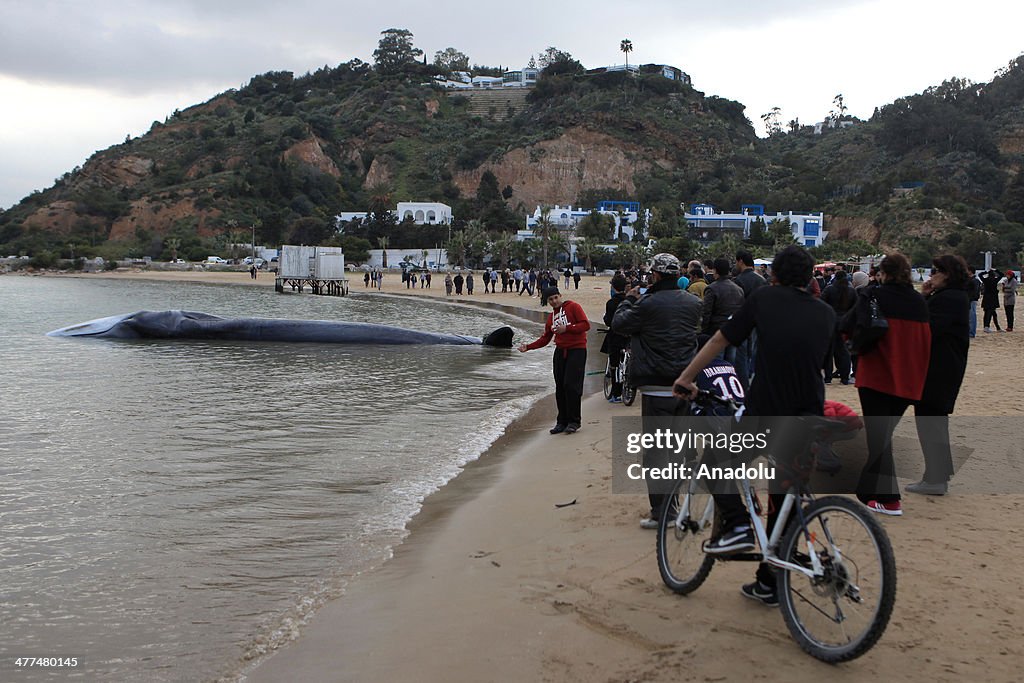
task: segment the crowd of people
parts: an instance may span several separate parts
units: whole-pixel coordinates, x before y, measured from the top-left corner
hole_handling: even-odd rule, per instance
[[[689,402],[696,395],[698,374],[717,362],[731,367],[739,384],[735,392],[744,405],[744,420],[825,414],[825,386],[835,380],[856,385],[868,454],[854,493],[869,510],[890,517],[904,514],[893,454],[893,433],[902,415],[913,406],[925,462],[923,479],[905,487],[910,493],[945,496],[954,472],[948,426],[964,376],[979,298],[985,314],[984,331],[1000,330],[997,312],[1001,292],[1007,332],[1012,331],[1017,279],[1013,272],[984,271],[977,277],[961,257],[947,254],[934,258],[929,279],[916,288],[908,259],[900,253],[889,254],[868,271],[847,272],[841,265],[818,269],[808,251],[793,244],[777,254],[770,269],[756,267],[749,251],[737,251],[734,260],[691,261],[684,267],[674,254],[658,253],[646,267],[613,275],[603,321],[609,328],[602,347],[614,366],[623,347],[632,351],[627,381],[641,392],[641,415],[647,430],[649,421],[688,414]],[[552,434],[579,430],[587,322],[579,306],[565,299],[549,280],[542,296],[553,309],[542,337],[518,348],[525,352],[555,342],[554,370],[559,413]],[[756,545],[744,504],[734,487],[714,494],[724,521],[720,535],[705,544],[705,553],[722,554],[751,551]],[[770,605],[777,604],[773,570],[761,565],[753,582],[742,587],[743,595]],[[649,483],[649,509],[641,521],[642,528],[655,529],[667,497]],[[649,448],[643,453],[643,467],[663,467],[669,454]],[[609,401],[619,403],[623,386],[613,384]]]

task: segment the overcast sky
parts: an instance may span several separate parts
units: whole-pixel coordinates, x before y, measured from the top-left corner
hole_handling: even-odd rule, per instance
[[[630,63],[669,63],[689,73],[697,90],[742,102],[759,134],[764,134],[760,116],[778,105],[784,123],[797,116],[803,124],[823,120],[836,94],[842,93],[850,114],[867,119],[877,107],[955,76],[983,82],[1024,50],[1024,3],[1007,0],[975,0],[966,3],[947,0],[779,0],[757,4],[744,0],[536,1],[492,3],[462,0],[359,2],[347,0],[0,0],[0,207],[8,208],[34,190],[41,190],[100,150],[146,132],[154,121],[244,83],[254,75],[273,70],[291,70],[297,75],[357,58],[370,62],[382,29],[407,28],[428,58],[449,45],[466,53],[475,64],[519,67],[550,45],[570,53],[588,68],[623,63],[620,42],[625,37],[634,43]]]

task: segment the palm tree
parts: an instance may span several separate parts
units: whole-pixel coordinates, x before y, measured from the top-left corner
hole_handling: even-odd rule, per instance
[[[466,243],[464,232],[460,231],[454,233],[448,241],[446,248],[448,256],[448,264],[450,267],[453,263],[461,267],[465,267]]]
[[[632,42],[628,39],[623,39],[620,44],[620,49],[625,55],[625,63],[627,74],[628,72],[628,55],[633,49]]]
[[[494,252],[496,252],[499,259],[501,269],[507,267],[515,240],[514,234],[509,233],[500,233],[493,241],[492,245]]]
[[[386,236],[379,236],[377,240],[379,248],[382,249],[382,268],[384,269],[388,268],[387,257],[387,250],[389,243],[389,238]]]
[[[548,246],[555,226],[550,218],[551,206],[543,206],[534,232],[541,238],[542,254],[541,266],[544,270],[548,268]]]
[[[177,237],[171,237],[165,240],[165,246],[170,250],[171,254],[171,261],[173,262],[177,260],[177,251],[181,244],[181,239]]]
[[[588,237],[584,237],[578,241],[576,246],[577,252],[577,256],[583,258],[585,262],[585,269],[589,272],[593,271],[592,260],[604,250],[599,245],[598,241]]]

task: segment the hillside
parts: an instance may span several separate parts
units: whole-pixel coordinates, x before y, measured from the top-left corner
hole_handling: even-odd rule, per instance
[[[1010,260],[1024,236],[1024,60],[1018,58],[990,83],[981,86],[954,80],[884,107],[868,121],[816,134],[806,126],[759,141],[739,103],[712,97],[651,72],[632,78],[622,73],[545,75],[527,95],[505,103],[483,103],[429,85],[431,73],[425,66],[385,75],[358,60],[296,78],[289,71],[257,75],[247,85],[153,123],[149,133],[95,154],[48,189],[28,197],[0,217],[0,253],[17,253],[88,254],[166,257],[172,249],[191,259],[218,252],[227,243],[248,241],[253,224],[259,243],[314,242],[333,239],[333,216],[344,210],[371,210],[374,221],[347,232],[374,241],[400,236],[401,246],[435,245],[448,239],[447,229],[396,227],[382,212],[399,201],[442,201],[454,207],[457,234],[469,223],[473,233],[498,240],[522,225],[523,215],[540,204],[591,204],[600,199],[634,199],[655,210],[650,232],[656,237],[685,240],[679,203],[709,202],[728,210],[745,203],[763,203],[770,210],[824,210],[836,249],[856,248],[839,240],[864,240],[877,249],[900,247],[920,254],[951,248],[970,254],[991,247]],[[893,188],[903,183],[919,187],[894,198]]]

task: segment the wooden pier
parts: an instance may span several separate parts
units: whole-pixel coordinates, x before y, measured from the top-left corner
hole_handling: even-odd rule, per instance
[[[349,293],[349,282],[348,278],[334,279],[302,278],[277,277],[275,281],[275,291],[284,292],[286,287],[290,287],[292,291],[302,293],[307,285],[313,294],[321,295],[344,296]]]

